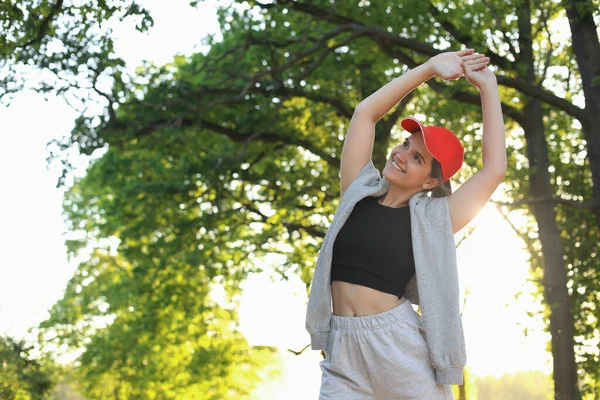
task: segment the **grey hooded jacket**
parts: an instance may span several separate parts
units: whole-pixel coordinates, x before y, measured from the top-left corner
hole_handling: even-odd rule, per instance
[[[411,217],[411,230],[416,273],[406,286],[404,296],[413,304],[420,305],[431,363],[435,371],[437,384],[462,384],[464,368],[466,364],[466,353],[462,323],[459,308],[459,291],[455,244],[448,206],[447,198],[432,198],[422,192],[413,196],[409,201]],[[332,222],[322,242],[311,286],[306,317],[306,328],[311,338],[311,349],[316,350],[325,349],[329,332],[332,312],[330,276],[334,242],[338,233],[351,213],[356,203],[367,196],[380,197],[388,191],[390,183],[385,177],[381,177],[371,159],[361,170],[359,174],[344,193]]]

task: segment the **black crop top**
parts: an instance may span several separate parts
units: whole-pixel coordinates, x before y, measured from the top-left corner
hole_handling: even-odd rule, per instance
[[[409,206],[394,208],[381,205],[376,197],[367,196],[356,204],[350,215],[334,241],[331,271],[331,281],[338,280],[357,284],[402,297],[404,293],[405,286],[415,273],[415,265],[413,256]]]

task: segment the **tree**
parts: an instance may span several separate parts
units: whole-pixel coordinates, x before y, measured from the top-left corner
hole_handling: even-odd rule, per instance
[[[187,201],[169,176],[175,170],[157,160],[166,156],[162,152],[129,154],[113,149],[94,165],[84,179],[73,186],[66,197],[66,209],[74,226],[88,226],[88,235],[97,235],[98,240],[115,235],[120,238],[119,254],[94,243],[92,239],[68,243],[73,254],[83,245],[97,245],[88,261],[81,264],[68,285],[63,299],[53,306],[50,317],[40,325],[41,342],[48,348],[52,344],[65,345],[74,350],[84,350],[75,363],[74,374],[82,394],[91,398],[192,398],[215,399],[247,396],[257,383],[267,375],[277,373],[273,348],[249,345],[236,328],[237,321],[234,309],[216,304],[209,296],[213,285],[219,282],[212,273],[214,264],[244,265],[239,253],[214,252],[215,248],[206,244],[226,240],[205,237],[198,240],[193,215],[197,209],[182,207]],[[133,182],[128,174],[133,171],[126,165],[132,166],[149,180]],[[108,165],[116,175],[99,177],[97,171],[105,172]],[[140,195],[150,188],[152,195]],[[142,163],[146,165],[142,172],[137,169]],[[137,206],[128,202],[136,197]],[[234,285],[234,279],[230,278],[228,284]],[[104,195],[97,190],[103,186]],[[160,180],[167,186],[160,188]]]
[[[201,120],[184,113],[175,119],[190,127],[201,122],[202,127],[236,138],[251,138],[250,134],[230,127],[245,126],[242,117],[231,118],[231,114],[222,110],[222,105],[232,108],[239,103],[250,102],[262,112],[276,107],[283,121],[287,117],[281,113],[294,101],[304,98],[311,107],[311,118],[322,106],[335,109],[336,117],[348,115],[353,105],[384,83],[376,77],[387,71],[401,72],[376,55],[358,56],[361,52],[381,52],[410,67],[415,66],[421,57],[435,54],[451,44],[475,47],[490,55],[501,72],[499,82],[506,88],[503,107],[506,115],[522,127],[527,141],[517,140],[516,151],[526,144],[527,152],[508,178],[516,183],[507,189],[516,201],[512,206],[526,206],[535,217],[538,227],[526,234],[539,237],[532,248],[533,267],[542,266],[542,286],[547,303],[555,364],[555,388],[557,397],[578,398],[573,347],[573,309],[569,296],[577,298],[579,294],[569,290],[569,281],[581,283],[587,272],[571,270],[569,279],[561,235],[572,237],[569,232],[581,229],[582,220],[571,220],[560,229],[557,225],[557,204],[595,211],[595,200],[585,184],[591,169],[573,174],[582,177],[583,186],[570,187],[571,177],[551,176],[543,108],[556,109],[566,118],[582,116],[582,109],[567,100],[557,96],[544,86],[570,88],[572,77],[549,73],[555,66],[572,70],[573,65],[554,48],[547,25],[560,14],[560,6],[553,2],[539,4],[535,10],[527,1],[511,4],[471,4],[456,2],[425,4],[405,2],[396,7],[410,7],[411,12],[394,15],[395,26],[411,26],[396,35],[386,18],[391,12],[393,4],[334,4],[314,2],[280,1],[267,4],[255,2],[262,14],[231,11],[223,19],[225,30],[246,31],[245,43],[229,46],[227,51],[217,50],[199,71],[217,73],[219,85],[197,85],[195,91],[206,105],[194,108],[203,114]],[[463,89],[451,90],[430,80],[430,89],[443,95],[442,100],[431,93],[428,99],[414,105],[414,110],[426,110],[433,120],[452,126],[452,117],[459,113],[473,115],[473,109],[458,108],[456,103],[443,100],[449,98],[469,104],[478,104],[478,98]],[[393,124],[408,102],[404,102],[378,129],[374,157],[376,163],[382,160]],[[555,132],[557,142],[568,140],[580,144],[582,139],[568,130]],[[360,76],[343,75],[343,64],[360,72]],[[312,141],[301,143],[312,152],[320,156]],[[597,243],[597,223],[588,243]],[[485,33],[487,26],[499,25],[498,32]],[[327,68],[334,68],[337,76],[325,78]],[[574,195],[592,200],[580,203],[569,198]],[[554,171],[565,162],[560,159],[553,162]],[[262,60],[250,61],[262,49]],[[433,110],[422,103],[428,101],[437,105]],[[262,97],[270,94],[275,107]],[[574,166],[581,169],[585,161],[575,161]],[[531,26],[533,15],[539,20],[539,25]],[[231,126],[226,130],[214,118]],[[588,338],[595,341],[596,335],[588,331]],[[168,117],[153,126],[169,123]],[[334,88],[326,83],[327,79],[335,81]],[[456,130],[469,124],[462,120]],[[331,165],[331,156],[321,157]],[[475,156],[469,164],[477,168]],[[252,72],[246,75],[239,73],[239,69]],[[336,119],[324,118],[335,126]],[[510,15],[506,22],[498,15]],[[529,163],[529,170],[519,171]],[[343,93],[335,87],[349,89]],[[261,140],[258,133],[252,140]],[[316,133],[315,126],[306,123]],[[302,131],[296,137],[305,138]],[[357,10],[365,11],[358,17]],[[567,196],[556,197],[557,192]]]
[[[3,33],[0,43],[0,99],[7,99],[10,95],[28,87],[41,92],[50,92],[63,95],[68,90],[72,96],[78,96],[72,89],[82,89],[103,95],[98,84],[111,75],[121,73],[124,65],[123,60],[115,56],[110,24],[130,18],[138,20],[136,28],[140,31],[145,31],[153,25],[153,21],[147,10],[142,7],[135,1],[116,0],[109,3],[102,0],[75,3],[71,1],[57,0],[30,0],[18,1],[11,0],[0,3],[0,23]],[[45,72],[40,77],[36,72],[41,70]]]
[[[24,341],[15,339],[8,336],[1,336],[0,341],[0,398],[5,399],[30,400],[41,400],[50,393],[56,383],[55,375],[52,369],[52,365],[48,363],[44,365],[30,355],[31,347],[26,345]]]
[[[483,3],[473,5],[460,2],[442,2],[424,5],[408,2],[396,6],[405,7],[411,3],[411,12],[394,16],[396,26],[410,26],[413,32],[403,31],[397,36],[385,18],[393,8],[393,4],[330,4],[315,2],[279,1],[267,4],[255,2],[264,12],[266,22],[264,30],[270,32],[258,40],[247,24],[249,42],[267,47],[266,53],[270,58],[264,73],[258,72],[248,79],[249,83],[240,94],[250,93],[249,87],[265,75],[287,75],[291,87],[296,82],[292,66],[295,61],[315,54],[315,62],[305,69],[314,76],[313,70],[334,50],[367,37],[379,45],[381,51],[411,67],[416,65],[415,57],[433,55],[449,43],[462,44],[484,50],[505,75],[499,75],[499,82],[508,88],[504,105],[505,113],[523,128],[527,141],[527,159],[530,169],[524,179],[530,183],[523,189],[512,191],[522,207],[524,197],[537,221],[539,240],[534,260],[543,266],[543,282],[544,294],[549,307],[550,328],[553,338],[553,350],[555,365],[555,387],[557,398],[578,398],[573,345],[573,319],[568,286],[574,281],[582,283],[581,274],[569,282],[560,230],[557,225],[556,201],[595,212],[597,200],[585,186],[574,189],[578,196],[591,199],[586,202],[568,201],[574,190],[566,187],[570,180],[550,176],[541,100],[548,107],[556,108],[574,117],[582,117],[586,111],[555,95],[543,86],[571,86],[571,76],[561,79],[557,75],[547,76],[554,67],[573,67],[553,46],[547,24],[557,17],[560,9],[555,2],[536,4],[537,10],[527,1],[506,5]],[[285,42],[277,41],[278,37],[273,35],[274,27],[293,20],[292,14],[304,14],[332,29],[322,36],[322,42],[314,38],[305,53],[294,51],[294,44],[303,42],[300,38]],[[478,100],[467,93],[448,90],[431,81],[430,88],[462,102],[473,103]],[[573,237],[567,232],[580,230],[584,220],[578,219],[564,225],[563,236]],[[276,96],[285,91],[285,81],[275,78],[270,91]],[[428,108],[428,114],[448,125],[451,113],[436,113]],[[566,194],[566,198],[557,198],[552,183],[552,177],[559,184],[564,181],[560,191]],[[597,223],[591,234],[588,249],[597,243]],[[285,52],[293,55],[285,62],[277,60],[276,56]],[[498,25],[498,32],[486,34],[486,27]],[[539,21],[539,26],[531,26],[532,12]],[[292,33],[302,29],[300,25],[292,25]],[[366,11],[358,17],[356,10],[362,7]],[[581,142],[567,131],[571,141]],[[505,22],[499,15],[512,15]],[[308,74],[301,69],[300,77],[305,78]],[[535,46],[541,49],[537,54],[532,53]],[[597,340],[597,334],[590,334],[592,340]],[[521,101],[514,102],[515,96],[521,96]],[[231,103],[242,99],[230,97]],[[572,277],[581,271],[571,270]],[[359,46],[348,46],[358,52]],[[589,171],[584,169],[584,182]],[[588,151],[591,160],[594,151]],[[576,248],[583,243],[578,239]]]
[[[93,291],[77,297],[77,286],[86,276],[75,278],[71,292],[56,309],[54,324],[65,324],[73,344],[87,332],[74,324],[95,314],[85,307],[77,314],[62,313],[73,303],[93,304],[86,297],[100,301],[110,291],[123,330],[131,325],[125,311],[146,304],[152,288],[148,277],[159,276],[171,242],[188,250],[174,253],[166,274],[179,287],[178,281],[219,279],[234,296],[236,286],[250,272],[261,269],[255,260],[269,253],[280,253],[286,258],[277,269],[283,277],[295,272],[309,285],[319,242],[337,205],[340,146],[354,106],[393,76],[445,49],[467,45],[489,55],[497,68],[505,115],[524,132],[525,139],[513,135],[509,143],[511,164],[504,189],[512,201],[502,210],[524,209],[532,218],[522,233],[530,247],[532,267],[547,302],[555,369],[556,398],[578,398],[574,362],[590,385],[581,388],[587,394],[598,388],[598,356],[585,349],[598,338],[594,301],[597,291],[598,204],[595,142],[581,139],[595,136],[586,120],[596,121],[598,113],[588,108],[587,94],[578,82],[579,70],[570,57],[568,43],[554,43],[549,27],[563,12],[561,3],[548,0],[534,5],[527,2],[343,2],[279,0],[271,3],[245,2],[220,10],[224,41],[209,40],[210,54],[178,59],[171,65],[143,70],[137,80],[127,81],[115,72],[113,91],[103,94],[110,104],[100,123],[83,116],[69,139],[58,145],[64,150],[77,144],[85,154],[109,145],[109,150],[72,193],[66,207],[71,219],[100,238],[118,236],[122,267],[107,275],[115,280],[132,274],[123,289],[107,278],[94,298]],[[478,168],[479,99],[462,81],[447,86],[433,80],[415,96],[408,97],[378,125],[373,160],[381,166],[388,146],[399,138],[394,124],[403,113],[422,113],[462,134],[468,153],[465,175]],[[121,335],[123,331],[107,329],[89,351]],[[587,108],[580,108],[572,98],[584,93]],[[122,302],[123,293],[138,293],[136,301]],[[127,366],[114,366],[119,377],[128,376]],[[116,264],[108,250],[101,266]],[[192,246],[196,233],[203,239],[201,250]],[[86,280],[100,280],[91,266]],[[582,130],[573,127],[575,119],[581,122]],[[164,299],[152,305],[168,306]],[[177,270],[189,271],[178,279]],[[183,299],[175,307],[185,307]]]
[[[572,35],[571,46],[577,61],[581,78],[581,84],[585,99],[585,107],[578,119],[582,125],[582,129],[587,144],[589,161],[592,172],[595,204],[593,206],[596,216],[597,225],[600,225],[600,128],[597,123],[600,113],[600,43],[598,35],[598,28],[593,17],[600,15],[600,8],[597,2],[589,0],[566,0],[562,2],[567,14]]]

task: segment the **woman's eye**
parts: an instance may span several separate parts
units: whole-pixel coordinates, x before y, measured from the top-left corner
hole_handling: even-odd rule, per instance
[[[408,142],[406,139],[403,143],[403,146],[406,148],[408,148]]]

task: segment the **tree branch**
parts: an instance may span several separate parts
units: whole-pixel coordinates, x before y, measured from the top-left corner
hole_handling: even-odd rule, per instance
[[[339,160],[326,153],[311,143],[294,137],[265,132],[264,131],[258,132],[252,134],[233,130],[212,122],[205,119],[199,121],[188,119],[182,119],[179,126],[198,126],[209,129],[217,133],[223,134],[228,137],[233,141],[240,142],[260,137],[260,140],[264,142],[283,143],[300,146],[319,156],[330,165],[338,170],[339,166]],[[157,129],[161,127],[156,125],[148,127],[148,129]],[[146,131],[140,134],[146,134]]]
[[[570,115],[580,120],[584,119],[584,110],[570,102],[553,94],[553,93],[537,85],[533,82],[530,83],[523,80],[509,77],[497,74],[497,80],[499,84],[516,89],[524,94],[534,97],[548,104],[564,111]],[[421,43],[415,43],[411,40],[402,38],[396,38],[384,31],[383,33],[377,32],[377,36],[385,40],[386,43],[394,43],[406,48],[416,51],[423,54],[433,55],[441,52],[431,47],[425,51],[425,47],[430,47]],[[389,53],[390,49],[389,46],[381,46],[383,50]],[[364,30],[367,32],[371,32],[375,33],[380,28]],[[414,68],[416,64],[408,67]],[[502,106],[506,108],[507,104]],[[398,59],[401,56],[397,55]],[[407,54],[401,53],[405,56]]]
[[[497,10],[491,2],[487,0],[483,0],[484,3],[492,12],[497,25],[503,29],[500,29],[506,44],[509,46],[509,51],[517,63],[519,62],[519,53],[514,47],[511,40],[508,37],[506,29],[504,26],[503,20],[498,13]]]
[[[303,97],[316,102],[330,105],[336,109],[338,114],[343,117],[351,118],[353,114],[353,109],[344,102],[334,97],[331,97],[321,93],[321,91],[303,90],[299,86],[289,87],[278,85],[274,82],[268,81],[260,81],[260,87],[253,88],[249,93],[256,92],[268,95],[273,94],[288,97]],[[214,88],[205,86],[201,86],[200,94],[228,94],[235,95],[239,93],[240,89],[224,87],[222,88]],[[268,88],[273,85],[273,89]],[[194,111],[196,110],[194,105]]]
[[[314,16],[321,20],[325,20],[334,24],[341,24],[348,29],[358,30],[373,38],[379,38],[384,40],[388,43],[397,45],[403,48],[409,49],[430,57],[443,52],[426,43],[401,37],[397,34],[390,33],[379,27],[365,25],[353,19],[333,13],[328,10],[305,3],[291,0],[283,0],[278,3],[289,5],[292,8],[297,10]],[[525,94],[536,98],[564,111],[570,115],[580,120],[584,119],[583,110],[570,102],[553,94],[553,93],[538,86],[533,82],[529,82],[501,75],[497,75],[498,84],[513,88]],[[507,70],[511,71],[513,68],[506,59],[496,55],[498,58],[492,58],[493,63]],[[462,37],[467,41],[468,37],[463,35]]]
[[[533,83],[529,83],[522,80],[501,75],[497,75],[498,83],[515,89],[525,94],[538,99],[548,104],[564,111],[570,115],[580,120],[584,119],[584,110],[570,102],[566,100],[556,96],[550,92],[538,86]]]
[[[550,65],[552,55],[554,51],[554,47],[552,42],[550,39],[552,36],[549,30],[547,22],[548,20],[547,10],[543,9],[542,12],[542,18],[540,22],[543,25],[548,38],[549,47],[550,47],[548,52],[546,58],[543,70],[541,77],[539,81],[539,87],[543,83],[546,78],[548,69]]]
[[[248,39],[243,43],[238,44],[232,47],[226,51],[220,56],[215,59],[208,57],[204,60],[204,62],[200,68],[199,68],[198,72],[202,72],[211,64],[216,64],[228,57],[239,49],[241,49],[242,56],[248,48],[252,38],[250,34]],[[212,70],[207,68],[206,72],[210,72]]]
[[[386,115],[382,122],[383,122],[384,126],[382,130],[385,132],[390,132],[392,128],[396,123],[402,114],[405,110],[407,106],[415,95],[417,91],[412,91],[405,96],[398,104],[393,112]]]
[[[40,26],[37,36],[33,38],[29,41],[23,44],[16,46],[19,47],[24,48],[33,44],[37,42],[41,42],[46,34],[53,18],[58,14],[61,9],[63,4],[63,0],[57,0],[50,10],[49,14],[42,20]],[[31,13],[30,18],[34,17]]]
[[[469,93],[448,88],[436,82],[433,87],[435,91],[442,92],[442,90],[447,90],[450,98],[454,99],[461,102],[469,104],[480,105],[481,103],[481,99],[479,95]],[[501,101],[502,112],[521,125],[523,125],[525,116],[520,110],[505,103]]]
[[[333,46],[329,47],[326,44],[326,48],[313,64],[304,71],[301,75],[295,79],[299,81],[304,79],[314,71],[318,66],[322,64],[322,63],[330,53],[334,51],[338,48],[344,46],[352,41],[358,37],[362,36],[364,33],[359,31],[355,31],[350,35],[346,38],[337,43]]]
[[[333,106],[338,111],[338,115],[349,118],[351,118],[353,114],[353,109],[344,102],[336,98],[327,96],[317,91],[309,91],[303,90],[297,87],[280,87],[272,91],[275,94],[281,94],[289,96],[304,97],[310,100]],[[271,93],[263,88],[262,92],[267,93]]]
[[[289,68],[296,62],[320,50],[322,47],[327,46],[327,41],[344,32],[350,30],[350,27],[346,25],[341,25],[327,33],[317,40],[315,44],[309,49],[290,56],[288,60],[282,65],[275,69],[268,68],[258,72],[252,76],[245,76],[248,80],[248,82],[237,96],[230,98],[219,99],[212,102],[207,106],[199,110],[199,112],[205,112],[217,105],[233,103],[242,101],[245,96],[251,88],[262,77],[269,74],[275,78],[276,74]]]
[[[300,224],[283,221],[282,224],[288,231],[291,235],[291,231],[298,230],[303,230],[310,234],[313,237],[317,237],[324,238],[325,234],[325,232],[323,232],[317,229],[313,226],[305,226]]]
[[[445,17],[442,12],[435,7],[435,5],[430,2],[428,3],[430,12],[435,19],[458,41],[470,48],[480,48],[480,52],[490,57],[492,64],[497,65],[505,69],[511,70],[512,66],[511,63],[504,58],[500,56],[489,48],[481,48],[481,43],[474,45],[474,39],[468,34],[464,33],[459,30],[449,21]],[[513,56],[516,60],[516,56],[514,53]]]
[[[299,355],[303,353],[310,345],[310,343],[306,345],[302,350],[298,351],[292,350],[293,349],[289,349],[287,350],[295,355]]]

